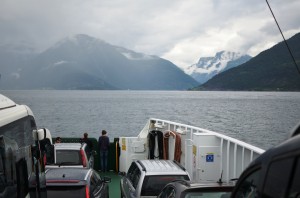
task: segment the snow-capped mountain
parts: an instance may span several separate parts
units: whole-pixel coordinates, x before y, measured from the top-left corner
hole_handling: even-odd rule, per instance
[[[238,66],[246,62],[252,58],[251,56],[244,54],[234,52],[226,51],[221,51],[217,53],[216,53],[215,57],[201,57],[197,63],[187,67],[183,69],[185,73],[190,75],[191,76],[201,84],[205,83],[207,81],[216,75],[231,68]]]

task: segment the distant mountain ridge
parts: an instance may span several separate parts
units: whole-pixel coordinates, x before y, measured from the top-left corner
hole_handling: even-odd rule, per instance
[[[154,90],[184,90],[199,85],[194,79],[186,74],[175,65],[169,61],[158,57],[135,52],[124,48],[112,45],[102,40],[91,37],[87,35],[79,34],[63,39],[45,51],[34,55],[26,61],[21,61],[15,65],[14,70],[3,72],[0,87],[7,89],[111,89]],[[13,77],[11,73],[16,73],[18,78]]]
[[[244,91],[300,91],[300,76],[284,42],[281,42],[271,48],[262,52],[247,62],[238,67],[236,67],[219,74],[204,84],[194,89],[195,90],[221,90]],[[300,32],[287,40],[287,41],[299,68],[300,64]]]
[[[205,83],[216,75],[227,70],[240,65],[246,62],[252,58],[252,57],[246,54],[242,54],[237,52],[224,51],[220,51],[213,57],[201,57],[198,62],[198,63],[192,65],[185,68],[184,67],[184,72],[190,75],[191,76],[201,84]]]

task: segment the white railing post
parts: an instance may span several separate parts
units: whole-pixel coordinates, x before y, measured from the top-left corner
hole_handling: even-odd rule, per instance
[[[230,142],[228,139],[227,144],[227,162],[226,167],[227,165],[226,170],[227,168],[227,173],[226,180],[229,181],[229,170],[230,166],[229,168],[230,158]]]
[[[233,174],[233,178],[236,178],[237,166],[237,145],[235,142],[234,147],[234,159]]]

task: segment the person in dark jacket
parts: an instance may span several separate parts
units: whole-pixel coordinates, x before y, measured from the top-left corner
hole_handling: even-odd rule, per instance
[[[109,138],[107,135],[107,134],[106,130],[102,130],[102,135],[100,136],[98,141],[100,154],[101,170],[104,172],[108,171],[107,170],[107,162],[109,146],[110,143]]]
[[[80,140],[82,144],[83,142],[87,144],[87,150],[88,158],[89,158],[93,149],[93,145],[91,140],[88,139],[88,133],[84,133],[84,137]]]
[[[55,141],[55,145],[57,143],[61,143],[61,137],[56,137]]]

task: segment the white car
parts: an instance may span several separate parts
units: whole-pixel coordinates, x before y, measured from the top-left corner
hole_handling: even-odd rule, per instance
[[[57,143],[59,144],[54,144],[54,148],[53,157],[51,160],[47,160],[45,169],[53,168],[66,167],[93,168],[94,164],[94,157],[93,152],[89,152],[89,150],[86,143]],[[47,159],[51,159],[48,156]]]

